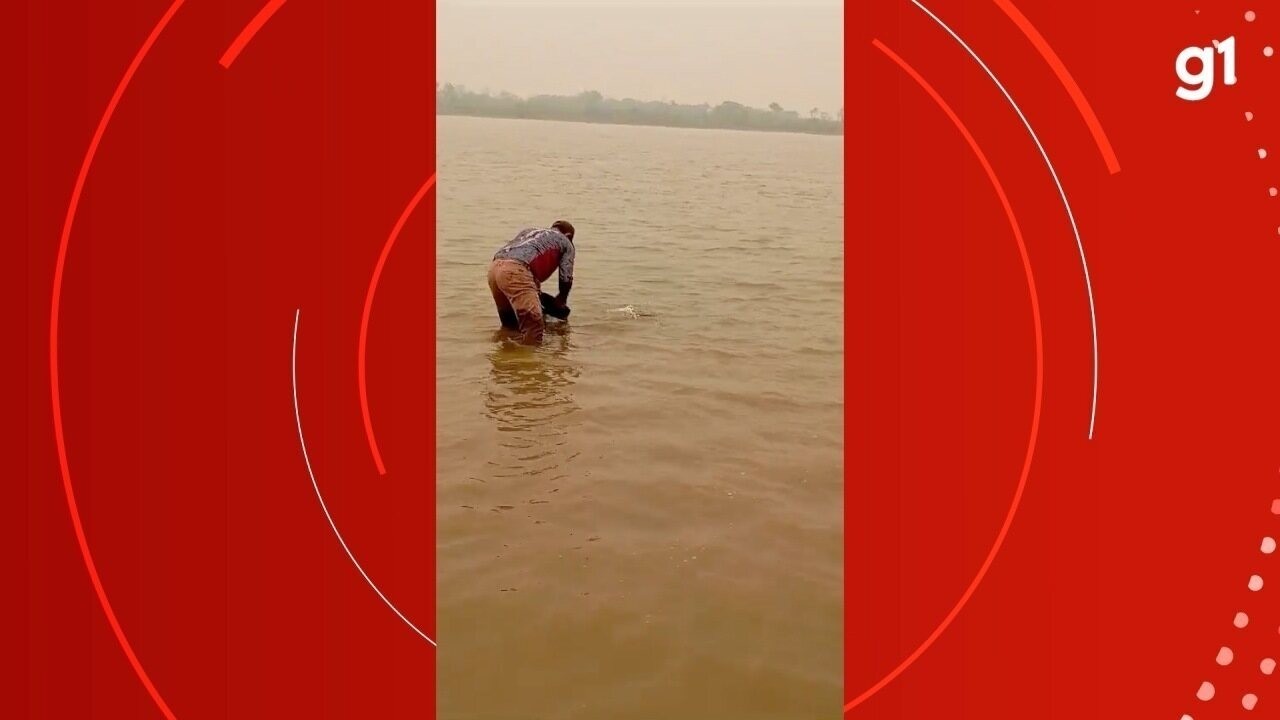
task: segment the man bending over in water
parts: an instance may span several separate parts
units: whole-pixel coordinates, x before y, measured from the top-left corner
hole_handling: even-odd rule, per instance
[[[539,296],[541,283],[558,270],[559,292],[554,301],[555,307],[564,310],[572,284],[575,253],[573,225],[566,221],[558,219],[549,229],[529,228],[521,231],[495,254],[488,271],[488,282],[503,327],[520,330],[526,343],[536,343],[541,340],[544,327],[542,304]]]

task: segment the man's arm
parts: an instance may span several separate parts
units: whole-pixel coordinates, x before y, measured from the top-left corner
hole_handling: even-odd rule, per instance
[[[576,249],[572,242],[565,240],[568,244],[562,253],[558,271],[559,294],[556,299],[559,305],[564,306],[572,288],[574,264],[576,253]]]

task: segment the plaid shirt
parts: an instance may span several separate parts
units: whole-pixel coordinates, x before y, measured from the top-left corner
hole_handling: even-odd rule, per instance
[[[512,259],[526,264],[532,272],[539,285],[558,269],[561,281],[571,283],[573,278],[575,248],[571,240],[556,229],[528,228],[521,231],[494,255],[494,259]]]

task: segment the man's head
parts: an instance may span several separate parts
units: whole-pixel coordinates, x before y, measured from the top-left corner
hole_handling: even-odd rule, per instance
[[[575,231],[574,227],[570,222],[563,220],[556,220],[550,227],[562,233],[571,241],[574,239]]]

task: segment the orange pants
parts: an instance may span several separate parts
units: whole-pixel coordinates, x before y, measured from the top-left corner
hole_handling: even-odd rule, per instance
[[[506,327],[520,330],[526,342],[540,342],[544,328],[544,322],[538,285],[529,267],[519,261],[508,259],[496,259],[491,262],[488,273],[488,283],[502,324]]]

